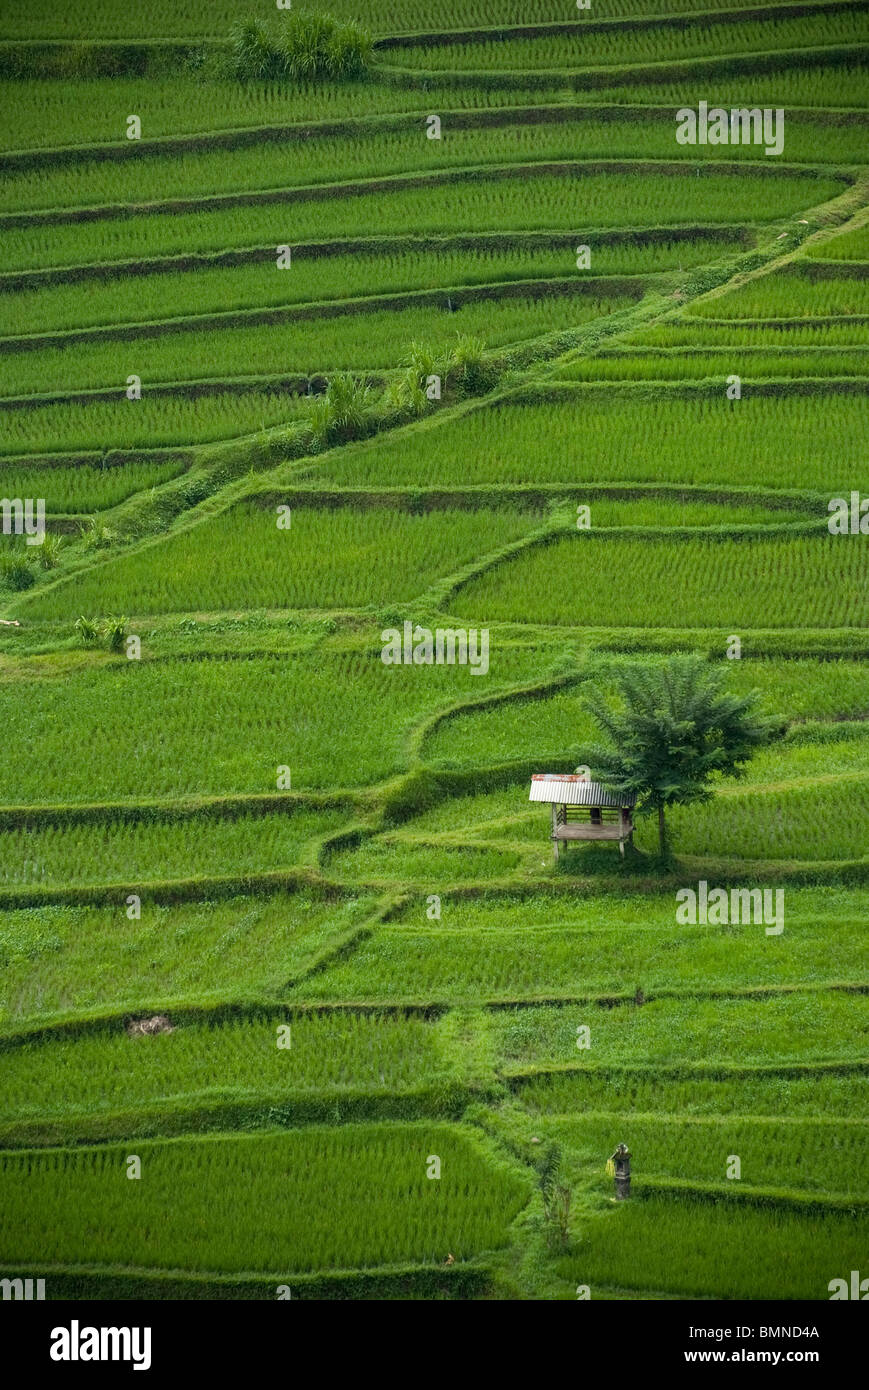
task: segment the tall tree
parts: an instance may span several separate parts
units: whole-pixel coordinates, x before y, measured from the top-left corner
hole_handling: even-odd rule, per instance
[[[667,858],[666,807],[708,800],[712,796],[711,779],[718,774],[740,777],[753,753],[783,731],[783,720],[759,714],[757,691],[741,697],[726,690],[726,668],[711,664],[700,655],[675,655],[664,661],[626,667],[617,676],[618,699],[614,704],[597,691],[587,699],[586,706],[612,742],[589,749],[588,760],[602,784],[615,792],[634,795],[639,813],[657,812],[660,857]]]

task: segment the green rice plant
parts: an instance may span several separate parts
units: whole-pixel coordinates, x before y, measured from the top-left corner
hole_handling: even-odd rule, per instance
[[[869,616],[865,593],[865,557],[860,547],[824,533],[812,538],[686,539],[676,545],[664,540],[595,537],[593,533],[571,536],[547,546],[535,548],[489,570],[463,587],[452,601],[454,611],[479,620],[594,625],[714,627],[722,623],[735,631],[748,627],[864,627]],[[631,587],[599,588],[593,577],[606,572],[641,577],[640,593]]]
[[[711,853],[742,859],[822,860],[857,859],[866,857],[866,819],[869,814],[869,773],[839,774],[834,782],[812,782],[780,790],[760,788],[737,793],[733,788],[691,813],[676,809],[672,817],[672,834],[677,853],[705,855]],[[651,853],[654,839],[650,825],[639,826],[635,843]]]
[[[275,507],[244,504],[213,516],[162,541],[74,577],[45,597],[39,607],[43,615],[59,618],[84,608],[89,611],[123,604],[133,614],[243,608],[325,609],[409,601],[429,586],[486,550],[494,550],[523,536],[540,518],[514,509],[428,511],[419,515],[383,508],[359,510],[347,505],[323,510],[293,506],[289,531],[277,529]]]
[[[582,389],[527,403],[504,402],[441,421],[421,432],[404,431],[399,440],[373,440],[346,451],[339,459],[324,465],[324,475],[344,486],[376,485],[405,486],[528,482],[532,465],[534,481],[577,484],[576,503],[584,502],[582,483],[641,482],[720,483],[784,489],[813,488],[832,496],[846,494],[853,484],[853,471],[847,460],[859,454],[864,428],[865,402],[857,396],[831,391],[816,395],[793,394],[759,398],[747,393],[735,409],[721,390],[713,395],[660,393],[655,399],[602,389],[594,392]]]
[[[866,325],[860,316],[851,319],[844,316],[814,323],[810,319],[772,323],[740,325],[738,320],[683,320],[660,325],[633,336],[630,341],[642,346],[716,348],[724,345],[732,351],[743,347],[756,348],[760,347],[794,349],[806,347],[834,348],[839,347],[865,348],[867,335]]]
[[[648,996],[662,990],[689,993],[803,983],[809,977],[817,984],[865,976],[865,960],[854,955],[858,918],[824,919],[822,924],[786,913],[783,933],[768,937],[762,924],[679,927],[675,920],[676,898],[669,903],[672,913],[666,926],[644,926],[642,917],[630,931],[596,922],[596,911],[607,916],[607,906],[585,902],[585,925],[568,927],[530,922],[528,912],[513,914],[513,925],[491,932],[456,926],[457,914],[452,903],[435,930],[418,905],[416,926],[380,928],[358,947],[351,958],[305,980],[299,988],[303,999],[388,1001],[433,1000],[468,1003],[624,994],[631,998],[639,986]],[[548,825],[541,825],[541,852],[549,856]],[[438,879],[429,878],[427,887],[437,888]]]
[[[121,903],[91,908],[59,906],[4,911],[0,937],[1,984],[0,989],[0,1023],[6,1031],[32,1022],[94,1011],[130,1011],[136,1013],[166,1005],[210,1002],[280,991],[334,943],[342,942],[376,907],[375,899],[361,894],[325,902],[304,892],[262,896],[236,896],[162,905],[144,902],[140,919],[131,923]],[[97,1103],[88,1088],[79,1093],[87,1106]],[[151,840],[151,853],[156,858],[157,841]],[[90,838],[92,852],[96,844],[96,832]]]
[[[859,1267],[859,1252],[865,1237],[865,1219],[847,1215],[805,1216],[774,1210],[695,1203],[685,1198],[658,1198],[621,1204],[619,1210],[588,1220],[580,1253],[561,1259],[558,1270],[568,1282],[635,1291],[663,1291],[686,1298],[707,1297],[737,1299],[828,1300],[830,1280]]]
[[[861,113],[865,105],[866,62],[855,59],[847,62],[830,62],[820,48],[809,54],[802,53],[793,65],[787,63],[782,55],[764,71],[728,76],[720,74],[710,75],[705,85],[709,106],[766,106],[830,108],[853,108]],[[695,104],[697,100],[697,75],[689,71],[680,79],[663,81],[615,82],[610,86],[595,89],[595,100],[601,102],[662,104],[672,108]],[[820,141],[816,150],[819,161],[824,161],[824,144]]]
[[[545,1133],[570,1154],[570,1166],[603,1185],[600,1162],[611,1146],[613,1132],[622,1135],[644,1177],[718,1184],[727,1189],[728,1156],[737,1155],[741,1163],[740,1182],[749,1187],[786,1188],[803,1192],[863,1196],[868,1178],[866,1152],[867,1119],[837,1119],[833,1125],[828,1118],[813,1121],[804,1119],[784,1125],[776,1118],[640,1116],[626,1114],[615,1095],[610,1113],[549,1119]]]
[[[677,1079],[663,1073],[658,1063],[653,1069],[603,1068],[544,1075],[521,1086],[518,1093],[523,1107],[536,1116],[569,1114],[606,1110],[617,1096],[622,1113],[663,1114],[685,1116],[777,1116],[783,1124],[797,1117],[840,1116],[846,1119],[865,1114],[867,1099],[865,1067],[860,1074],[836,1074],[807,1067],[804,1073],[793,1075],[762,1069],[732,1076],[725,1070],[709,1077],[691,1067],[681,1068]]]
[[[550,121],[530,126],[517,114],[515,120],[483,127],[472,125],[451,132],[449,141],[423,141],[423,114],[407,117],[391,129],[368,131],[363,127],[351,142],[345,134],[308,132],[304,138],[289,139],[293,172],[287,169],[287,140],[266,139],[231,150],[205,142],[185,151],[144,149],[135,160],[101,158],[83,151],[77,158],[0,171],[0,186],[8,212],[163,201],[169,195],[192,198],[273,189],[295,188],[402,174],[420,174],[493,165],[584,159],[644,158],[686,160],[686,147],[675,144],[672,112],[650,115],[639,132],[635,121],[594,118],[593,113],[579,120],[569,106],[565,117],[555,110]],[[859,129],[834,127],[796,118],[795,154],[819,163],[813,153],[828,134],[834,143],[822,163],[855,162],[860,158]],[[762,147],[734,145],[714,148],[718,160],[758,161]],[[393,99],[392,110],[401,110],[408,102]],[[456,101],[448,94],[444,105],[451,110]]]
[[[36,77],[14,82],[14,101],[6,102],[0,149],[27,150],[56,147],[62,129],[65,143],[74,146],[120,141],[125,132],[118,122],[118,112],[148,111],[145,138],[343,119],[354,119],[407,111],[410,99],[406,90],[370,75],[364,83],[345,84],[324,82],[303,85],[242,83],[205,71],[192,82],[188,74],[178,72],[65,79]],[[486,87],[428,83],[425,96],[437,110],[502,108],[540,103],[539,87],[516,88],[506,92]],[[355,158],[349,149],[346,158]]]
[[[862,346],[843,353],[827,347],[799,350],[783,345],[778,353],[753,347],[719,347],[711,351],[700,352],[695,348],[670,348],[659,350],[630,349],[575,359],[558,370],[558,379],[574,381],[624,381],[710,379],[722,381],[735,372],[744,381],[778,378],[869,377],[869,352]]]
[[[375,294],[526,279],[567,278],[576,272],[576,233],[535,236],[480,237],[455,241],[449,237],[420,244],[416,238],[372,240],[351,252],[338,243],[321,252],[317,246],[293,246],[291,275],[274,274],[262,251],[250,253],[249,262],[235,266],[213,265],[185,269],[183,263],[159,273],[134,274],[128,269],[103,279],[89,280],[86,298],[82,295],[80,282],[41,283],[35,288],[0,292],[0,333],[7,335],[80,328],[193,314],[349,298]],[[738,229],[722,229],[722,234],[668,239],[652,233],[601,240],[595,247],[594,275],[644,274],[667,268],[683,268],[735,254],[744,246]]]
[[[410,725],[437,709],[480,689],[471,666],[431,666],[420,681],[418,668],[382,664],[379,621],[371,625],[371,649],[365,653],[323,649],[304,655],[238,653],[238,659],[211,658],[111,663],[110,670],[86,666],[28,683],[26,702],[20,677],[0,682],[0,714],[7,757],[3,798],[6,804],[109,801],[249,792],[274,793],[278,765],[291,765],[293,788],[370,784],[407,768],[406,736]],[[532,679],[535,652],[505,649],[491,652],[487,691]],[[25,754],[35,745],[44,751],[36,762]],[[57,720],[58,701],[66,711],[63,726]],[[77,741],[67,737],[71,726],[82,731]],[[388,706],[391,719],[384,725],[383,710]]]
[[[388,61],[400,67],[421,68],[429,71],[478,70],[490,73],[501,71],[598,68],[622,64],[647,64],[726,54],[769,52],[779,49],[808,48],[837,43],[860,43],[866,35],[862,15],[858,12],[780,18],[780,12],[767,18],[743,21],[739,24],[697,21],[689,26],[667,27],[650,22],[648,27],[587,31],[580,22],[571,34],[556,33],[527,39],[482,33],[476,41],[438,46],[426,40],[386,51]]]
[[[115,882],[122,884],[284,870],[294,866],[308,841],[338,828],[343,818],[339,811],[262,816],[246,815],[223,819],[199,818],[175,820],[170,817],[128,822],[108,818],[101,822],[24,828],[0,832],[4,850],[0,880],[7,885],[54,885]]]
[[[535,173],[531,206],[528,175],[482,177],[480,173],[457,178],[451,169],[441,178],[434,172],[392,192],[344,189],[339,199],[329,190],[293,203],[292,237],[299,242],[371,235],[444,234],[513,230],[566,231],[576,226],[578,204],[582,207],[584,224],[589,228],[654,227],[681,224],[733,225],[797,215],[846,191],[845,178],[788,172],[772,177],[760,171],[721,174],[711,167],[698,178],[691,169],[680,173],[603,171],[577,163],[571,172]],[[136,259],[144,257],[282,244],[286,238],[286,200],[277,197],[272,201],[168,212],[128,213],[121,222],[114,218],[9,228],[4,231],[4,265],[7,270]],[[165,193],[166,171],[162,161],[154,176]],[[285,153],[280,151],[282,176],[273,189],[286,185]],[[81,173],[70,190],[81,199]],[[32,208],[32,186],[21,194]],[[224,168],[231,171],[235,160],[223,158]]]
[[[344,1012],[295,1014],[277,1009],[243,1018],[175,1025],[173,1031],[146,1038],[131,1038],[120,1024],[98,1034],[27,1042],[4,1051],[4,1115],[5,1119],[74,1118],[90,1112],[130,1111],[176,1099],[218,1102],[263,1097],[279,1100],[327,1094],[337,1100],[362,1090],[381,1095],[410,1091],[439,1079],[453,1079],[458,1074],[439,1043],[440,1028],[419,1017],[400,1018]],[[278,1027],[290,1024],[290,1048],[278,1048]],[[56,1083],[59,1069],[69,1084],[59,1091]]]
[[[139,336],[131,328],[125,341],[134,354],[143,381],[175,382],[261,374],[307,374],[318,371],[393,368],[397,357],[396,344],[421,337],[444,350],[461,327],[473,334],[484,328],[492,348],[581,324],[625,307],[641,295],[641,288],[588,295],[582,287],[544,282],[520,296],[510,293],[479,299],[445,291],[436,303],[379,306],[376,301],[366,311],[335,315],[327,311],[294,322],[288,317],[269,325],[231,321],[207,334],[199,327],[153,335],[147,330]],[[4,376],[8,390],[27,395],[39,387],[55,390],[107,387],[117,376],[118,343],[113,339],[79,342],[73,335],[59,347],[4,356]],[[329,443],[355,438],[359,420],[367,412],[361,383],[354,388],[343,378],[333,386],[333,396],[314,402],[315,421],[324,410],[335,422],[315,437]],[[465,368],[457,364],[457,379],[464,380]],[[476,368],[475,380],[484,375]]]
[[[528,1187],[518,1169],[488,1157],[469,1130],[431,1122],[415,1125],[373,1125],[307,1129],[279,1135],[216,1137],[139,1144],[147,1177],[133,1204],[122,1182],[127,1151],[113,1146],[1,1157],[5,1197],[0,1259],[22,1262],[120,1264],[144,1268],[242,1271],[267,1270],[280,1277],[311,1269],[360,1267],[411,1260],[442,1264],[450,1253],[459,1261],[506,1243],[508,1225],[528,1199]],[[435,1152],[442,1162],[440,1182],[426,1180],[427,1155]],[[172,1201],[173,1221],[165,1223],[166,1201]],[[324,1183],[329,1185],[328,1206],[323,1205]]]
[[[521,700],[500,702],[490,708],[460,712],[435,726],[424,742],[423,751],[426,763],[479,765],[494,761],[561,754],[568,748],[585,745],[593,739],[595,729],[584,706],[586,685],[580,684],[531,701]],[[760,689],[767,713],[783,713],[788,719],[859,718],[869,712],[869,685],[864,663],[852,661],[764,660],[743,659],[734,663],[729,675],[735,689],[742,693]],[[747,775],[775,781],[787,767],[805,771],[793,746],[784,744],[760,756]],[[848,765],[863,768],[862,752],[845,755]],[[426,820],[419,823],[434,828],[449,828]],[[779,756],[785,766],[773,766]]]
[[[46,466],[18,458],[0,462],[0,491],[5,496],[15,495],[15,490],[25,496],[44,497],[47,513],[92,512],[113,506],[138,492],[160,485],[184,470],[188,459],[180,455],[151,461],[147,456],[108,467],[95,463],[84,463],[72,458]],[[55,555],[58,536],[47,535],[40,549],[40,561],[47,555]]]
[[[726,294],[703,300],[691,306],[689,312],[692,316],[719,319],[808,318],[869,313],[869,279],[846,277],[835,279],[808,275],[798,261],[792,267],[750,281]]]
[[[274,387],[270,389],[217,392],[203,396],[181,389],[177,394],[144,396],[133,411],[121,392],[111,398],[81,397],[73,402],[37,403],[22,409],[2,411],[3,446],[18,459],[27,452],[92,451],[96,444],[104,449],[146,449],[182,446],[251,434],[259,429],[283,425],[299,416],[304,398]],[[63,471],[38,476],[35,495],[45,495],[49,509],[79,511],[112,506],[134,492],[158,485],[180,472],[177,460],[159,467],[146,460],[121,469],[75,466],[76,478],[67,477]]]
[[[423,844],[397,838],[380,838],[365,841],[358,849],[341,851],[330,855],[325,868],[329,876],[340,881],[371,883],[393,881],[398,883],[445,884],[470,879],[476,881],[507,876],[519,864],[519,855],[506,850],[479,848],[470,844],[463,848]]]
[[[577,1015],[575,1007],[502,1009],[493,1014],[490,1027],[499,1064],[509,1071],[522,1067],[568,1066],[586,1062],[594,1074],[606,1069],[649,1067],[651,1076],[662,1069],[726,1063],[732,1067],[847,1060],[858,1063],[866,1057],[869,1032],[862,997],[841,992],[810,991],[762,998],[665,998],[649,1000],[641,1005],[629,1002],[605,1011],[595,1020],[591,1050],[577,1051]],[[823,899],[828,890],[788,890],[787,910],[803,915],[812,903],[820,924],[834,915]],[[594,1082],[594,1109],[641,1110],[643,1102],[628,1104],[621,1085],[607,1099]],[[746,1104],[733,1106],[734,1112],[767,1114]],[[523,1102],[531,1103],[528,1085],[517,1091]],[[573,1102],[565,1107],[565,1114],[575,1110]],[[650,1109],[664,1109],[657,1101]],[[853,1116],[862,1113],[855,1105]]]
[[[810,258],[822,260],[869,261],[869,222],[851,230],[845,230],[832,238],[806,248],[806,253]]]
[[[192,0],[153,0],[147,16],[136,12],[129,17],[121,0],[84,0],[76,10],[53,18],[33,11],[26,0],[6,0],[0,33],[5,38],[31,39],[50,38],[111,38],[137,39],[205,37],[222,40],[231,24],[250,13],[251,0],[216,0],[205,10]],[[421,30],[563,22],[565,11],[559,0],[463,0],[433,12],[422,0],[372,0],[365,10],[375,34],[409,33]],[[635,0],[599,0],[594,13],[604,19],[635,15]],[[351,20],[358,12],[357,0],[329,0],[329,12],[342,20]],[[691,0],[656,0],[656,13],[686,13],[694,9]],[[741,8],[744,0],[703,0],[706,12]]]

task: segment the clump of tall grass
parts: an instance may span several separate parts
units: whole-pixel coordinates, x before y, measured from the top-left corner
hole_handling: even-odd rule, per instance
[[[228,65],[229,74],[242,82],[307,82],[326,79],[341,80],[360,78],[366,73],[372,54],[371,34],[355,21],[340,22],[328,14],[318,12],[294,11],[283,25],[279,35],[260,20],[251,18],[237,25],[231,35]]]
[[[75,631],[84,645],[93,647],[103,642],[109,651],[117,654],[124,651],[127,634],[127,617],[110,616],[100,623],[83,615],[76,620]]]
[[[28,554],[20,550],[15,549],[0,554],[0,582],[6,588],[15,592],[23,591],[30,588],[34,584],[36,576],[33,562]]]

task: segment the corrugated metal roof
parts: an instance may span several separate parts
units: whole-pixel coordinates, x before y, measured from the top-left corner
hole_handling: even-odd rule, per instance
[[[617,795],[580,775],[544,774],[533,774],[529,799],[535,802],[614,808],[632,807],[636,798],[626,795]]]

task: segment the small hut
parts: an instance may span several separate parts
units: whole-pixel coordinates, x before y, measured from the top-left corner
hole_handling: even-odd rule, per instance
[[[558,861],[560,843],[568,841],[617,841],[623,856],[625,842],[630,842],[634,828],[631,813],[635,798],[613,793],[581,774],[569,775],[544,773],[532,775],[530,798],[531,802],[543,802],[551,804],[554,859]]]

